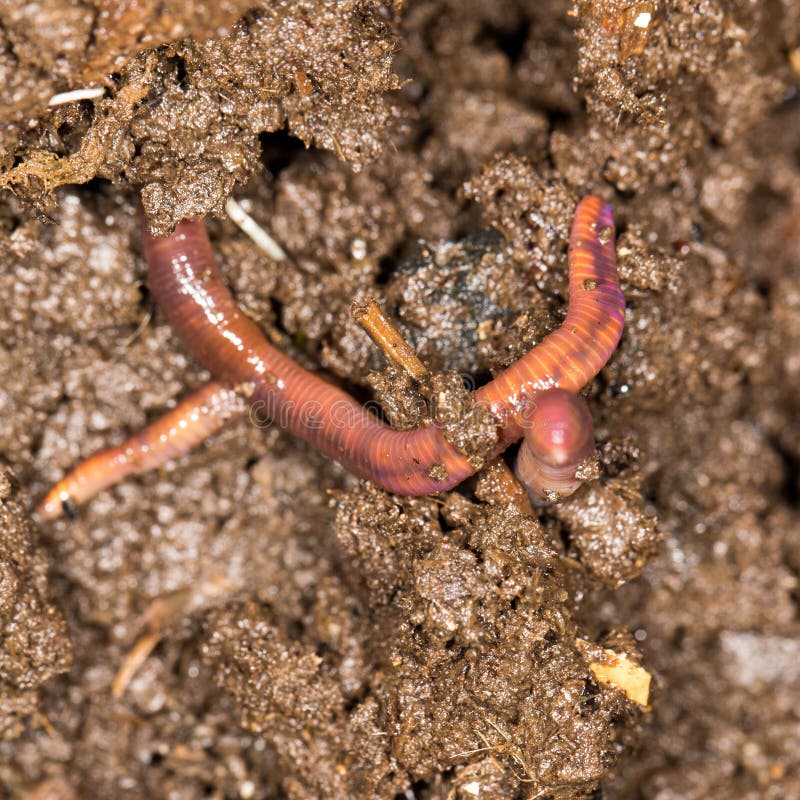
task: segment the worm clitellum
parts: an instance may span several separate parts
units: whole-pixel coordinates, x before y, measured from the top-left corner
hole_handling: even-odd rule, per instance
[[[253,389],[248,398],[253,408],[330,456],[355,474],[398,494],[423,495],[452,488],[476,470],[464,456],[434,423],[407,431],[393,430],[346,393],[304,369],[271,345],[257,326],[242,313],[229,292],[215,260],[203,220],[182,221],[171,236],[159,240],[144,232],[150,290],[173,328],[192,354],[224,386],[248,385]],[[527,401],[544,390],[559,388],[575,395],[605,365],[618,343],[623,328],[624,302],[617,275],[611,207],[597,196],[587,196],[579,203],[574,218],[569,247],[569,304],[564,322],[538,345],[474,394],[475,405],[488,409],[497,425],[498,441],[488,458],[496,456],[524,433]],[[101,489],[131,472],[120,470],[112,457],[100,454],[92,459],[106,459]],[[87,481],[79,498],[69,493],[68,488],[56,496],[81,502],[93,494]],[[147,430],[138,435],[148,435],[149,454],[162,445]],[[186,450],[205,436],[192,436]]]

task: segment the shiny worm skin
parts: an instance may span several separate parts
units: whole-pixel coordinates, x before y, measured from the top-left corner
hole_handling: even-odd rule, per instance
[[[174,330],[192,354],[222,386],[247,385],[252,390],[247,399],[256,413],[272,420],[342,464],[353,473],[399,495],[423,495],[453,488],[476,470],[434,423],[404,432],[392,429],[343,391],[297,365],[268,342],[259,328],[242,313],[224,283],[202,219],[181,222],[171,236],[157,240],[145,231],[144,242],[150,290]],[[569,298],[567,314],[561,326],[511,366],[473,394],[475,405],[488,409],[497,425],[498,441],[488,457],[495,457],[524,434],[528,401],[538,393],[556,387],[575,394],[605,365],[619,342],[624,320],[624,303],[616,268],[613,219],[610,205],[594,195],[583,198],[575,211],[569,246]],[[108,458],[102,486],[107,486],[124,476]]]
[[[527,416],[529,424],[525,431],[516,462],[515,471],[518,478],[532,496],[537,499],[554,501],[569,496],[583,483],[575,474],[586,458],[594,452],[594,443],[592,418],[586,401],[579,395],[570,393],[562,389],[550,389],[542,392],[531,401],[532,410]]]
[[[54,486],[36,508],[36,514],[41,519],[54,519],[61,515],[67,504],[81,505],[99,492],[131,475],[143,473],[154,469],[192,449],[223,426],[231,417],[244,411],[247,406],[240,394],[228,386],[211,381],[185,398],[174,408],[119,445],[94,454],[81,463]]]

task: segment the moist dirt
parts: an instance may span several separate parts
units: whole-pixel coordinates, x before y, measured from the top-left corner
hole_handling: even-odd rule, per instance
[[[46,4],[0,3],[0,635],[0,797],[46,800],[86,798],[362,798],[366,800],[800,798],[800,627],[798,623],[800,499],[800,7],[792,0],[574,0],[325,0],[201,3],[54,1]],[[575,202],[592,191],[614,203],[619,267],[627,302],[625,334],[614,358],[586,390],[599,448],[582,489],[558,506],[530,505],[497,463],[442,497],[403,498],[358,481],[316,451],[262,420],[240,417],[196,450],[159,470],[117,485],[58,521],[36,525],[30,511],[49,485],[83,457],[123,439],[209,377],[184,351],[148,295],[139,234],[141,206],[154,233],[167,234],[181,218],[204,213],[225,274],[239,302],[275,345],[365,400],[377,399],[399,429],[418,424],[422,407],[478,465],[495,435],[484,423],[460,419],[471,390],[520,357],[563,320],[567,290],[566,248]],[[376,296],[432,373],[423,387],[396,373],[350,316],[351,303]],[[591,666],[619,657],[652,675],[652,694],[643,708]],[[290,255],[280,263],[263,254],[223,213],[232,194]],[[52,95],[87,86],[104,96],[48,107]]]

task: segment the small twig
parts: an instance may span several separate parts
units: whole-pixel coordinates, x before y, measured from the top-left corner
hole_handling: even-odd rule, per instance
[[[121,697],[135,675],[154,649],[162,637],[164,631],[159,630],[146,633],[138,639],[131,650],[127,654],[112,683],[111,692],[114,698]]]
[[[374,298],[368,298],[365,303],[354,302],[351,308],[351,314],[356,323],[361,326],[383,353],[388,360],[401,368],[414,380],[420,381],[428,375],[428,370],[394,325],[384,313]]]
[[[141,621],[148,631],[139,637],[125,657],[112,683],[111,691],[114,698],[121,697],[138,671],[161,640],[167,628],[192,611],[210,604],[220,597],[232,591],[233,586],[224,575],[215,573],[193,585],[154,599],[145,611]]]
[[[287,260],[288,256],[278,243],[246,212],[238,202],[231,197],[226,202],[225,209],[230,218],[266,255],[275,261]]]
[[[48,102],[48,106],[52,107],[78,101],[98,99],[103,97],[107,90],[101,86],[96,88],[88,88],[78,89],[56,94],[51,97]]]
[[[139,337],[149,324],[152,318],[152,309],[147,309],[136,328],[130,336],[122,342],[122,348],[126,349],[132,345]]]

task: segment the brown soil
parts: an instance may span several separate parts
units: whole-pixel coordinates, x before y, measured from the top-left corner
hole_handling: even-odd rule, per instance
[[[800,414],[800,7],[791,0],[575,0],[278,0],[203,4],[55,0],[49,4],[0,3],[0,420],[0,797],[19,798],[501,798],[800,798],[800,627],[798,623]],[[351,301],[377,294],[434,375],[424,389],[455,438],[478,459],[486,448],[486,427],[451,418],[465,399],[459,373],[478,383],[512,362],[558,324],[564,309],[566,240],[576,199],[592,190],[613,201],[628,312],[622,346],[587,392],[600,449],[592,480],[562,505],[527,509],[493,469],[440,498],[402,499],[365,485],[286,433],[241,419],[169,467],[106,491],[71,517],[35,528],[28,511],[46,487],[79,459],[137,429],[207,377],[186,355],[147,295],[136,220],[140,196],[153,229],[163,234],[187,214],[212,213],[211,236],[237,298],[277,345],[366,398],[378,396],[399,428],[409,424],[424,398],[386,364],[350,316]],[[655,677],[651,705],[644,710],[591,670],[610,650],[642,665]],[[262,254],[222,213],[233,191],[292,257],[277,263]],[[113,679],[133,648],[149,636],[159,641],[121,692],[112,693]],[[105,98],[47,108],[51,94],[88,86],[104,86]]]

